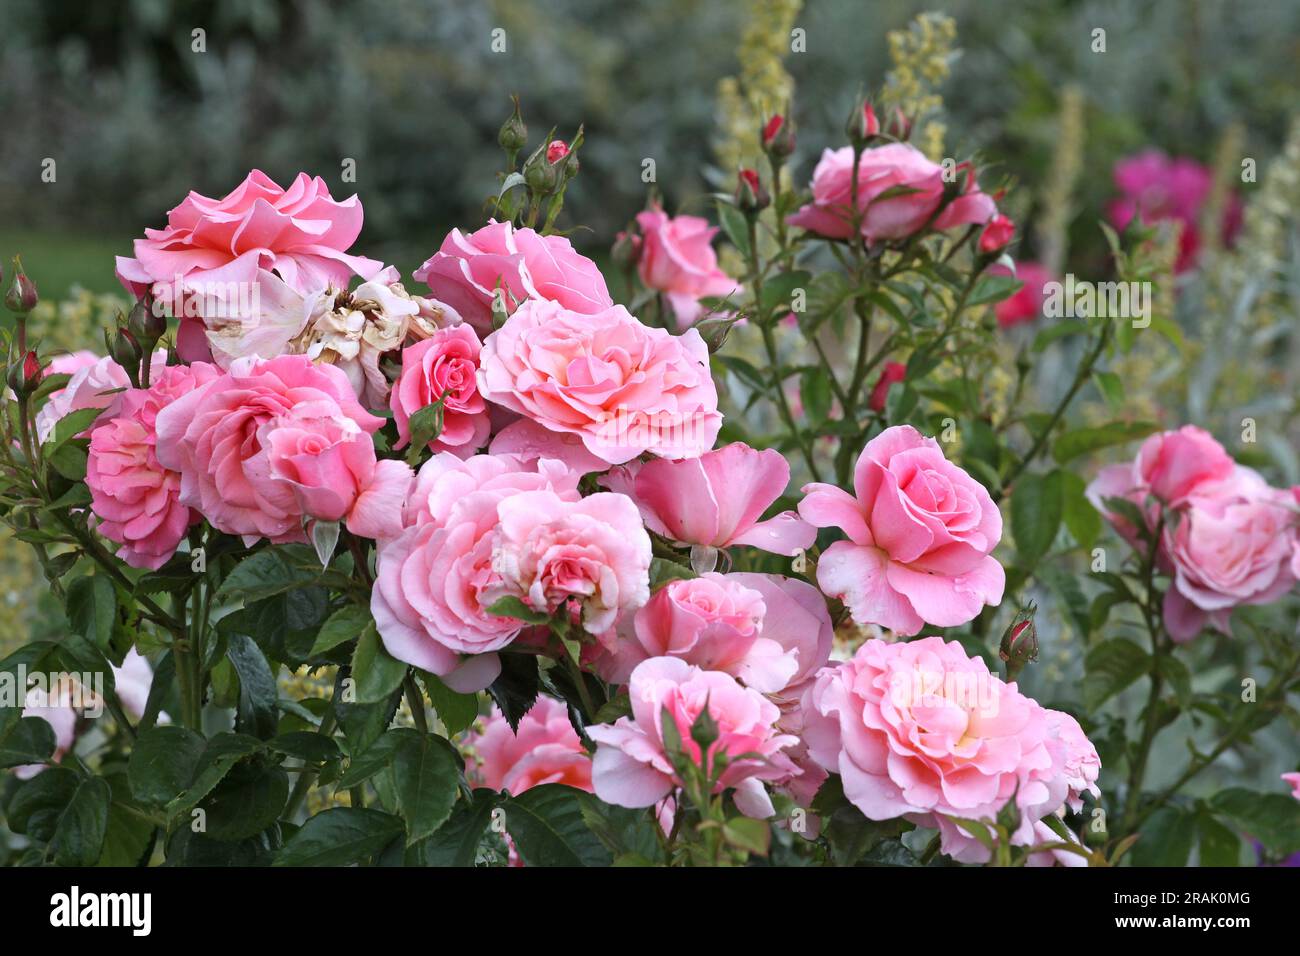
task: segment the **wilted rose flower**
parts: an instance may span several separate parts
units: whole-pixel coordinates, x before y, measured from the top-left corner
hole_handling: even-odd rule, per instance
[[[996,213],[995,201],[976,187],[973,173],[967,170],[965,191],[938,210],[945,200],[944,169],[907,143],[892,143],[863,151],[858,166],[858,211],[861,218],[861,234],[868,243],[905,239],[927,226],[937,232],[965,225],[987,223]],[[814,172],[812,184],[813,200],[787,219],[789,223],[827,238],[846,239],[853,233],[854,212],[852,204],[854,153],[852,146],[835,150],[826,149]]]
[[[679,329],[695,323],[705,311],[699,300],[706,297],[725,297],[738,289],[739,283],[718,269],[716,254],[710,242],[719,230],[702,218],[684,215],[670,218],[660,207],[640,212],[636,218],[642,234],[638,264],[639,277],[646,287],[662,292],[675,313]]]
[[[484,336],[492,330],[492,302],[499,288],[508,314],[525,301],[536,299],[551,300],[576,313],[598,313],[614,305],[597,265],[574,250],[568,239],[560,236],[544,236],[529,228],[517,229],[509,222],[494,222],[468,235],[454,228],[443,241],[441,248],[414,273],[415,280],[426,282],[437,300],[447,304]]]
[[[283,301],[286,289],[300,297],[330,286],[345,288],[353,274],[367,280],[382,270],[382,263],[345,253],[361,231],[363,212],[357,196],[336,202],[322,179],[301,173],[287,190],[259,170],[254,170],[231,192],[218,200],[193,192],[169,213],[165,229],[146,229],[145,238],[134,240],[134,258],[117,257],[116,275],[136,299],[150,291],[182,320],[177,342],[187,360],[207,359],[208,355],[203,330],[239,318],[249,319],[254,298]]]
[[[694,457],[712,447],[721,424],[716,389],[709,371],[707,347],[694,328],[679,336],[641,324],[620,304],[594,314],[579,313],[547,300],[528,300],[484,342],[478,386],[482,396],[530,418],[553,431],[578,435],[589,452],[612,464],[625,462],[648,450],[661,456]]]
[[[720,757],[727,762],[715,786],[715,793],[734,788],[736,805],[745,815],[765,819],[775,812],[762,781],[786,779],[798,770],[783,751],[797,742],[795,737],[778,732],[775,725],[780,716],[778,708],[757,691],[743,687],[727,674],[702,670],[674,657],[646,660],[632,672],[629,687],[633,718],[621,717],[613,725],[589,725],[588,735],[599,744],[592,764],[595,795],[606,802],[626,807],[649,807],[660,801],[681,783],[665,750],[662,721],[671,718],[679,735],[683,752],[697,765],[713,767]],[[705,709],[718,726],[718,737],[705,754],[691,736],[691,728]]]
[[[1002,566],[990,555],[1001,538],[1002,517],[985,488],[963,470],[947,461],[938,443],[909,426],[893,426],[869,441],[855,466],[854,495],[830,484],[806,484],[798,512],[813,526],[843,529],[849,540],[834,543],[822,554],[817,571],[818,583],[827,595],[843,598],[858,624],[878,624],[904,636],[916,634],[926,622],[941,627],[957,626],[975,618],[985,605],[996,606],[1001,600],[1006,578]]]

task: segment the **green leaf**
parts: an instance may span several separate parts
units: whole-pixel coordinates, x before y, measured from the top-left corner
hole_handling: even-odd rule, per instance
[[[1080,546],[1090,550],[1102,531],[1102,518],[1086,496],[1086,483],[1079,475],[1071,471],[1060,471],[1062,487],[1063,515],[1064,522],[1071,535]]]
[[[745,216],[734,206],[720,200],[717,204],[719,221],[725,233],[732,243],[743,256],[749,256],[748,228]]]
[[[1057,462],[1063,464],[1085,453],[1143,438],[1158,430],[1159,426],[1155,423],[1139,421],[1140,422],[1114,422],[1103,426],[1079,428],[1065,433],[1058,438],[1053,447],[1053,455]]]
[[[62,814],[80,785],[81,777],[74,771],[61,767],[52,767],[45,770],[17,788],[5,811],[7,828],[14,832],[27,836],[36,842],[49,843]]]
[[[63,478],[73,482],[85,482],[88,456],[84,441],[71,441],[59,445],[44,453],[45,459]]]
[[[179,726],[166,725],[154,727],[138,736],[128,762],[127,777],[134,798],[142,803],[165,805],[182,793],[192,779],[206,746],[206,740],[196,732]]]
[[[1274,853],[1285,855],[1300,852],[1300,801],[1282,793],[1259,793],[1240,788],[1232,788],[1218,793],[1209,802],[1210,808],[1217,814],[1229,820]]]
[[[275,737],[268,742],[268,747],[275,752],[299,759],[308,764],[322,764],[339,758],[341,754],[337,744],[331,736],[313,731],[293,731]]]
[[[643,808],[627,808],[604,803],[592,794],[584,794],[582,801],[583,817],[588,827],[616,858],[633,856],[654,862],[662,862],[661,830],[657,819],[651,810]]]
[[[537,659],[534,655],[505,653],[500,655],[502,672],[487,690],[502,711],[512,729],[517,732],[519,722],[536,700],[540,687],[540,678]]]
[[[310,656],[315,657],[321,655],[339,645],[360,636],[373,619],[368,609],[355,605],[349,605],[333,613],[320,629],[311,648]]]
[[[462,694],[448,688],[441,679],[431,674],[420,672],[420,677],[430,701],[449,738],[455,736],[468,728],[478,716],[479,708],[479,699],[477,694]]]
[[[754,855],[765,857],[769,851],[771,840],[771,831],[767,821],[740,816],[727,820],[722,829],[722,834],[727,843],[736,848]]]
[[[811,273],[800,270],[771,276],[764,282],[760,306],[765,314],[773,312],[782,313],[791,309],[794,290],[801,288],[806,290],[811,280]]]
[[[274,735],[278,724],[278,690],[275,675],[261,650],[251,638],[242,634],[230,634],[227,639],[227,656],[239,677],[240,687],[238,708],[236,718],[236,731],[264,739]]]
[[[402,742],[395,729],[386,732],[361,752],[352,757],[346,769],[337,781],[337,789],[350,789],[368,780],[393,764],[394,757]]]
[[[289,793],[288,773],[280,766],[258,767],[244,764],[234,768],[208,796],[201,804],[206,814],[206,833],[210,838],[229,842],[245,839],[256,835],[274,823],[284,809]]]
[[[0,768],[9,768],[30,764],[41,763],[50,758],[56,748],[57,742],[54,730],[50,723],[41,717],[29,716],[18,719],[0,741]]]
[[[1112,410],[1117,411],[1123,407],[1125,395],[1122,380],[1118,374],[1108,371],[1094,371],[1093,379],[1098,389]]]
[[[511,618],[535,625],[549,623],[550,617],[545,611],[534,610],[516,596],[508,595],[500,598],[487,608],[488,613],[501,617]]]
[[[1064,481],[1059,470],[1046,475],[1036,474],[1024,474],[1016,482],[1010,498],[1012,532],[1021,566],[1032,568],[1051,547],[1059,528],[1064,509]]]
[[[1203,810],[1197,814],[1196,821],[1198,834],[1199,862],[1200,866],[1217,867],[1232,867],[1240,864],[1241,844],[1240,837],[1209,813]]]
[[[375,626],[372,622],[366,628],[359,639],[352,663],[352,676],[355,682],[356,703],[365,704],[378,703],[388,698],[401,684],[407,672],[408,665],[391,657],[384,649]]]
[[[413,856],[420,865],[434,867],[470,867],[475,865],[479,847],[500,798],[495,792],[485,789],[476,789],[468,801],[461,801],[447,820],[429,837],[415,847]]]
[[[582,812],[582,791],[560,784],[545,784],[530,789],[506,801],[506,828],[514,840],[520,856],[528,866],[608,866],[612,860],[610,853],[586,825]]]
[[[825,422],[831,408],[833,397],[829,379],[825,371],[819,368],[810,367],[804,370],[800,378],[800,395],[805,416],[811,422],[816,423]]]
[[[56,863],[62,866],[92,866],[100,859],[107,829],[111,790],[107,782],[102,777],[90,776],[82,779],[59,817],[48,849]]]
[[[990,275],[986,274],[979,279],[967,302],[971,307],[999,302],[1011,297],[1023,286],[1023,282],[1013,276],[1007,275]]]
[[[141,865],[142,858],[153,846],[155,827],[130,800],[130,791],[125,774],[116,773],[106,777],[112,794],[103,849],[97,864],[101,867],[121,867]]]
[[[52,435],[43,446],[43,450],[57,448],[78,436],[89,428],[103,412],[102,408],[91,407],[74,410],[56,422]]]
[[[407,824],[407,846],[429,837],[449,817],[457,796],[460,771],[449,744],[443,739],[408,728],[400,728],[390,732],[398,737],[393,772],[400,811]]]
[[[377,854],[404,832],[400,818],[372,809],[344,807],[330,808],[308,819],[276,855],[273,866],[343,866],[361,862]]]
[[[1108,699],[1149,672],[1151,664],[1150,655],[1135,643],[1122,638],[1113,638],[1091,647],[1085,659],[1085,675],[1083,683],[1083,694],[1086,707],[1091,711],[1097,708]]]
[[[1150,866],[1181,867],[1186,865],[1196,836],[1196,828],[1189,814],[1179,807],[1166,806],[1151,814],[1141,828],[1140,835],[1128,856],[1134,866]]]
[[[269,548],[255,554],[239,563],[223,581],[216,595],[217,603],[242,601],[245,606],[308,584],[316,579],[315,574],[291,562],[285,551],[279,548]]]
[[[693,570],[686,566],[665,558],[652,557],[650,568],[650,588],[653,592],[674,580],[689,579],[697,576]]]
[[[197,765],[194,778],[188,787],[168,803],[167,812],[171,816],[194,807],[212,791],[239,762],[263,750],[263,743],[256,738],[244,734],[220,733],[209,740]]]

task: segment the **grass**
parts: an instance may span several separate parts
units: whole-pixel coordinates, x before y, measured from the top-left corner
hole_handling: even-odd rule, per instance
[[[72,287],[77,285],[96,293],[121,292],[122,288],[114,275],[114,255],[130,254],[131,246],[130,236],[122,238],[71,233],[0,231],[0,268],[4,269],[5,289],[12,276],[12,260],[15,254],[21,256],[25,272],[36,284],[42,299],[55,300],[65,298]]]

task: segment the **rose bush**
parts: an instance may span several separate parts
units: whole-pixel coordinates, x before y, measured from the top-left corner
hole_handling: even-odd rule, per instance
[[[304,172],[285,190],[257,170],[220,200],[192,193],[118,260],[118,277],[138,301],[107,339],[111,356],[49,354],[27,336],[36,287],[18,270],[7,302],[15,314],[0,427],[0,506],[15,535],[31,545],[68,625],[60,640],[36,639],[0,663],[0,676],[22,692],[0,703],[1,812],[27,863],[527,865],[935,864],[1095,865],[1242,861],[1251,839],[1269,861],[1300,850],[1297,775],[1272,766],[1268,791],[1195,789],[1205,771],[1295,704],[1300,657],[1284,628],[1300,571],[1300,488],[1282,486],[1267,457],[1193,424],[1149,421],[1128,407],[1123,363],[1141,335],[1180,338],[1149,315],[1102,310],[1039,325],[1057,262],[1016,264],[1017,230],[988,171],[971,160],[937,162],[908,140],[913,122],[894,104],[859,102],[839,143],[804,173],[790,116],[767,116],[754,142],[766,165],[743,169],[711,218],[669,213],[657,194],[616,242],[620,294],[556,226],[585,136],[528,143],[518,112],[500,132],[508,161],[483,222],[454,227],[412,277],[429,295],[409,293],[398,270],[355,253],[363,209]],[[1149,156],[1121,169],[1111,242],[1116,280],[1149,282],[1153,222],[1193,223],[1209,181],[1181,166],[1167,191]],[[1213,739],[1156,777],[1151,764],[1192,719]],[[1235,686],[1238,665],[1267,677],[1246,696]]]

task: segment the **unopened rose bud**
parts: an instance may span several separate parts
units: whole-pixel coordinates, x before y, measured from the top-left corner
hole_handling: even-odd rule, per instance
[[[153,297],[147,294],[136,302],[128,316],[127,327],[138,342],[153,344],[166,332],[167,325],[165,317],[160,314]]]
[[[1014,237],[1015,225],[1006,215],[997,214],[988,221],[980,235],[978,242],[979,251],[986,255],[994,255],[1006,247]]]
[[[855,108],[846,125],[846,132],[851,144],[860,149],[874,140],[881,134],[880,125],[873,107],[869,101],[862,101]]]
[[[21,263],[15,258],[15,273],[5,297],[5,305],[12,312],[22,315],[29,313],[37,306],[39,299],[35,284],[21,270]]]
[[[883,131],[884,134],[898,141],[907,141],[910,137],[912,130],[912,121],[896,106],[887,118]]]
[[[14,363],[8,371],[7,380],[8,385],[18,397],[23,398],[30,394],[36,389],[43,377],[43,370],[35,351],[29,350],[23,356],[21,360]]]
[[[546,159],[548,163],[555,164],[569,154],[569,146],[562,140],[554,140],[548,145],[546,153]]]
[[[748,214],[755,214],[770,205],[770,197],[765,189],[757,172],[752,169],[741,169],[738,174],[738,183],[734,198],[736,207]]]
[[[126,371],[133,384],[138,386],[138,378],[141,361],[144,352],[139,342],[129,329],[124,327],[118,329],[110,344],[110,352],[112,359]]]
[[[550,147],[540,147],[524,162],[523,173],[525,182],[530,191],[540,196],[547,196],[554,192],[559,183],[561,172],[560,166],[547,160]]]
[[[1008,681],[1013,680],[1027,663],[1037,660],[1039,647],[1034,620],[1036,606],[1032,604],[1025,608],[1021,609],[1005,632],[1000,643],[999,656],[1006,664]]]
[[[715,353],[721,349],[734,325],[744,317],[736,314],[729,316],[713,316],[702,319],[693,326],[699,333],[710,353]]]
[[[513,154],[524,147],[527,142],[527,130],[521,116],[518,97],[514,97],[514,112],[505,122],[500,129],[498,135],[498,142],[501,147]]]
[[[761,146],[765,153],[777,160],[782,160],[794,153],[796,142],[793,125],[787,118],[780,114],[774,114],[764,126],[761,132]]]
[[[631,228],[619,232],[611,250],[611,256],[616,266],[623,269],[631,269],[636,265],[640,257],[641,245],[641,238]]]

